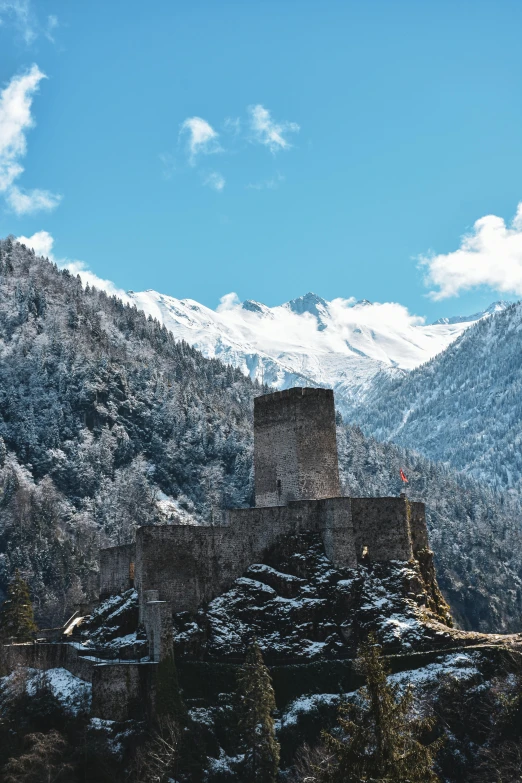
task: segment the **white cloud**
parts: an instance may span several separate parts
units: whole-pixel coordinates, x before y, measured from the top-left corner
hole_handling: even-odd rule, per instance
[[[411,314],[407,308],[399,303],[391,302],[378,303],[378,302],[362,304],[356,302],[355,298],[338,298],[331,301],[330,307],[333,323],[339,328],[363,325],[374,329],[392,332],[398,331],[402,332],[413,326],[419,326],[425,323],[424,317]]]
[[[291,145],[284,135],[290,132],[297,132],[301,129],[297,123],[284,121],[278,122],[273,120],[269,111],[259,104],[254,106],[249,107],[250,123],[255,139],[260,143],[267,146],[272,153],[289,148]]]
[[[240,304],[240,300],[236,292],[231,292],[224,295],[220,298],[220,303],[216,309],[217,312],[223,312],[228,311],[233,309]]]
[[[486,285],[500,292],[522,295],[522,201],[518,206],[516,214],[510,225],[506,225],[504,219],[493,215],[488,215],[476,221],[471,232],[463,236],[458,249],[446,254],[433,254],[420,257],[420,265],[427,269],[426,284],[436,288],[429,293],[430,299],[439,300],[457,295],[461,292],[479,286]]]
[[[0,191],[5,197],[10,207],[19,214],[45,209],[53,209],[59,202],[62,197],[43,190],[34,190],[24,194],[14,183],[24,170],[20,162],[27,152],[26,131],[35,125],[31,114],[32,100],[42,79],[47,78],[37,65],[33,65],[26,73],[13,77],[11,81],[0,93]]]
[[[181,134],[188,133],[188,140],[189,160],[191,164],[194,164],[196,156],[201,153],[208,154],[219,152],[221,148],[217,140],[219,135],[206,120],[196,116],[186,119],[181,126]]]
[[[18,215],[31,213],[42,210],[53,210],[60,202],[62,197],[58,194],[54,194],[46,190],[37,189],[27,192],[22,192],[18,187],[14,186],[8,190],[6,198],[7,202]]]
[[[220,192],[224,189],[225,185],[225,180],[223,176],[218,172],[214,171],[209,174],[204,180],[204,184],[213,189]]]
[[[44,230],[37,232],[30,237],[20,236],[16,240],[27,247],[33,249],[36,255],[47,257],[51,260],[55,260],[52,254],[52,250],[54,242],[53,238],[47,231]]]
[[[116,295],[125,302],[130,301],[125,292],[115,286],[112,281],[100,278],[87,268],[83,261],[64,259],[57,259],[52,252],[54,244],[54,239],[49,232],[42,230],[32,235],[31,237],[19,236],[17,241],[33,249],[36,255],[41,255],[47,257],[59,267],[68,269],[71,273],[75,275],[79,274],[84,286],[88,284],[106,292],[110,295]]]

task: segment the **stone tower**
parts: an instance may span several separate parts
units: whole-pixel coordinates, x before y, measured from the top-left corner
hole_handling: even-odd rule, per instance
[[[257,507],[280,506],[294,500],[307,500],[340,497],[336,435],[334,399],[333,390],[320,388],[293,388],[254,399],[254,441],[255,501]]]

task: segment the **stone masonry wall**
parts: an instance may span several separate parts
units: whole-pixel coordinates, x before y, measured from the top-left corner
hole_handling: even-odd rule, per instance
[[[3,646],[0,653],[0,658],[7,671],[12,671],[19,667],[28,667],[44,671],[49,669],[64,668],[81,679],[90,682],[92,679],[93,661],[79,655],[77,650],[73,645],[66,643],[30,643],[19,643]]]
[[[128,544],[102,549],[100,552],[100,598],[105,598],[114,595],[118,595],[132,587],[134,581],[132,573],[135,560],[135,544]]]
[[[293,500],[331,498],[340,496],[337,453],[334,399],[332,390],[317,388],[294,388],[254,398],[254,427],[255,449],[254,458],[256,507],[283,505]]]
[[[413,556],[411,535],[405,498],[389,497],[383,498],[351,498],[353,523],[355,538],[355,546],[358,559],[362,557],[364,549],[368,548],[368,556],[371,561],[410,560]]]
[[[356,565],[356,558],[350,510],[350,498],[335,498],[318,501],[297,501],[285,506],[231,510],[227,511],[228,525],[220,527],[171,526],[143,527],[138,530],[136,548],[136,584],[140,597],[140,615],[142,622],[145,615],[145,591],[157,590],[161,600],[169,601],[174,611],[194,611],[203,603],[225,591],[252,563],[259,562],[265,551],[275,544],[280,536],[306,531],[319,531],[323,533],[327,554],[338,567]]]
[[[126,663],[114,664],[99,664],[93,667],[92,690],[92,715],[99,718],[116,721],[124,721],[130,719],[144,719],[150,716],[153,708],[152,703],[157,665],[153,663]]]
[[[410,512],[409,516],[412,545],[414,555],[422,549],[429,549],[429,544],[424,503],[408,501]]]

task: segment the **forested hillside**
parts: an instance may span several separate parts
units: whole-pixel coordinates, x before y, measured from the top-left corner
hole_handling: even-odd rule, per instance
[[[522,359],[522,303],[516,303],[471,327],[458,340],[439,356],[399,380],[381,377],[364,405],[354,410],[353,417],[365,431],[380,440],[391,440],[406,447],[415,449],[431,459],[445,462],[499,489],[508,489],[520,495],[522,488]]]
[[[200,355],[142,312],[94,289],[83,289],[79,280],[9,239],[0,242],[0,589],[17,566],[30,583],[40,623],[58,623],[70,607],[95,590],[98,545],[129,541],[136,525],[178,521],[212,523],[224,505],[248,505],[252,500],[252,400],[263,389],[238,371]],[[449,470],[392,446],[379,444],[339,421],[339,445],[342,476],[348,492],[365,495],[397,494],[399,467],[409,472],[412,497],[426,498],[440,581],[462,623],[481,630],[519,630],[522,605],[522,552],[519,504]]]

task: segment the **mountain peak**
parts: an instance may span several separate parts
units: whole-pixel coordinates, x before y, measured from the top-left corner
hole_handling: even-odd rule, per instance
[[[320,313],[318,309],[319,305],[323,308],[327,306],[327,302],[320,296],[312,292],[305,293],[305,295],[292,300],[286,303],[286,306],[295,313],[300,314],[307,312],[315,316],[320,316]]]
[[[245,300],[241,305],[242,309],[252,312],[264,314],[268,310],[267,306],[254,300]]]
[[[465,316],[443,317],[433,322],[433,325],[449,325],[470,322],[479,320],[484,317],[493,314],[501,312],[507,308],[512,303],[508,301],[501,300],[491,303],[484,311]]]

